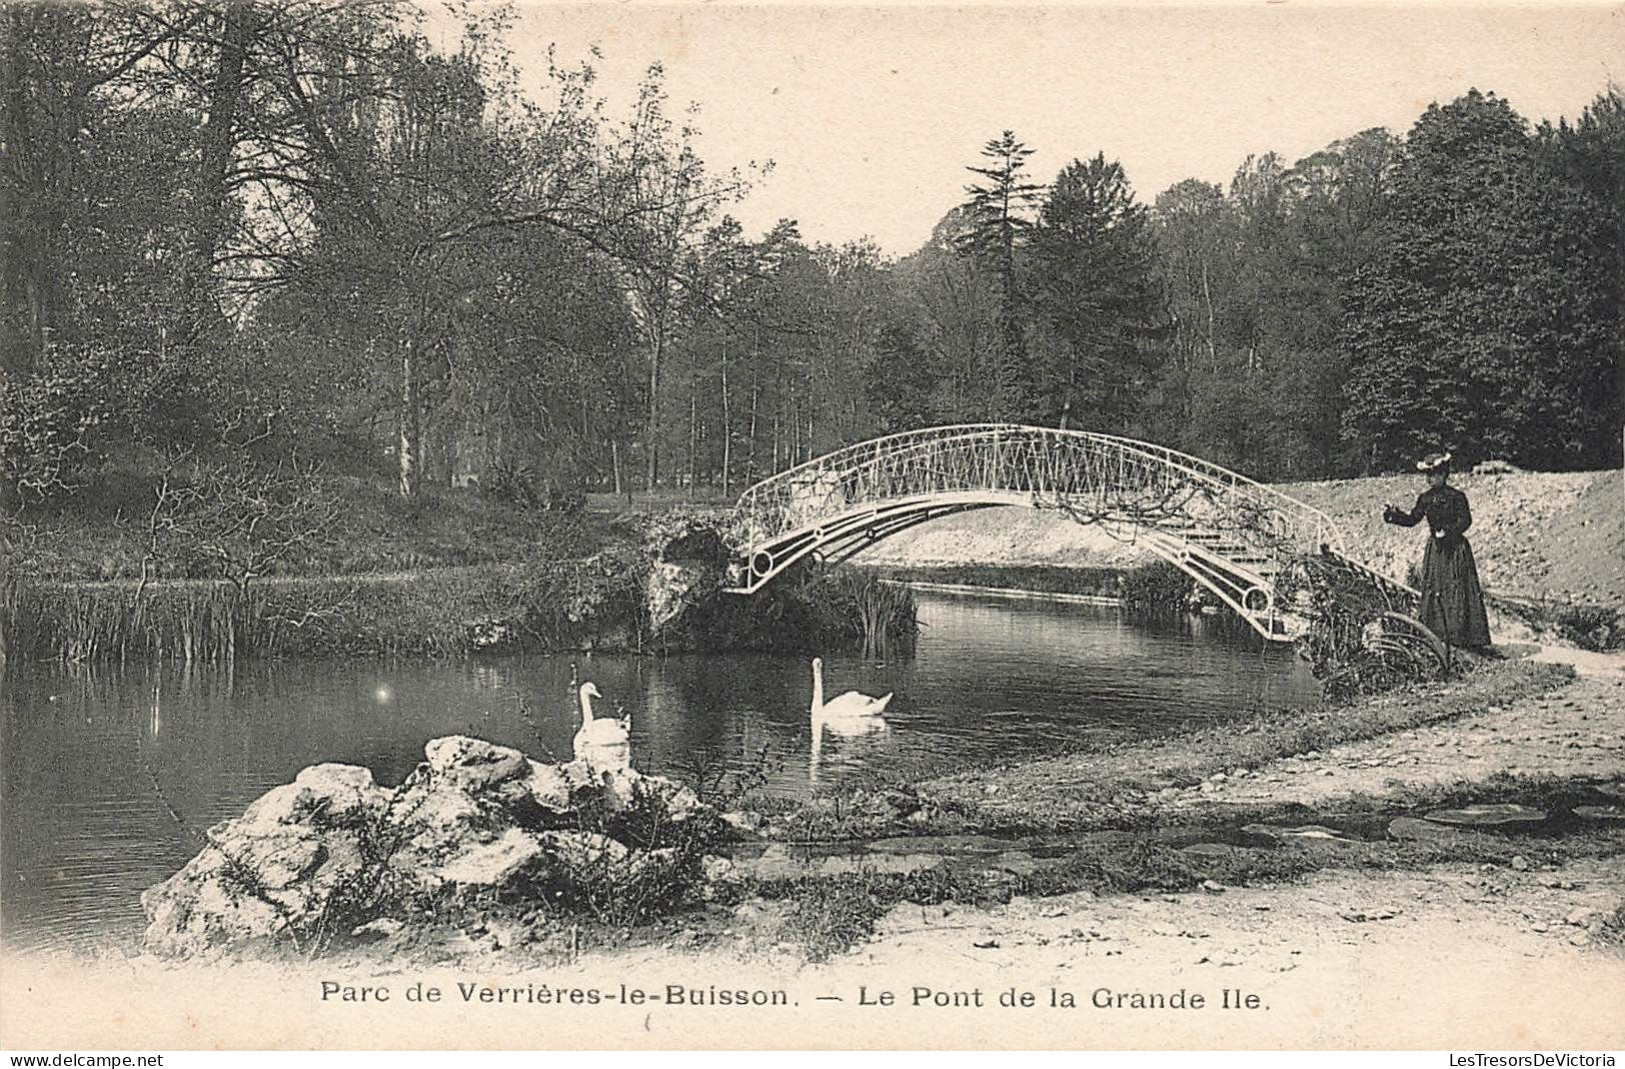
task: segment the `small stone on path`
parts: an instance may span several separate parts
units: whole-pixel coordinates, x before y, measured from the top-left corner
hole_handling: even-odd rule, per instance
[[[1464,827],[1528,828],[1543,824],[1548,816],[1538,809],[1511,803],[1472,805],[1456,809],[1434,811],[1426,814],[1426,820],[1439,824]]]

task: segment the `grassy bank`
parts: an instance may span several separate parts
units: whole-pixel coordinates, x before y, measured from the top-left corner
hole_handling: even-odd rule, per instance
[[[834,841],[902,835],[974,833],[1012,835],[1141,828],[1156,822],[1157,791],[1196,785],[1212,773],[1257,768],[1276,759],[1464,717],[1554,689],[1572,680],[1574,672],[1566,666],[1517,662],[1487,662],[1460,680],[1405,688],[1348,704],[1286,710],[1223,726],[1010,765],[995,766],[933,778],[915,786],[919,813],[904,821],[884,791],[857,792],[843,797],[822,797],[772,813],[772,834],[793,841]]]
[[[190,661],[221,661],[239,656],[448,655],[525,649],[638,648],[642,590],[635,571],[613,555],[579,561],[432,569],[408,573],[261,580],[242,589],[222,580],[86,583],[21,581],[12,589],[7,644],[14,657],[79,660],[169,657]]]
[[[1313,873],[1330,870],[1379,873],[1450,866],[1515,873],[1536,866],[1548,869],[1625,855],[1625,828],[1596,827],[1567,835],[1468,833],[1419,841],[1334,839],[1288,842],[1267,847],[1232,845],[1224,841],[1233,828],[1214,826],[1211,839],[1184,847],[1143,832],[1100,833],[1070,846],[1062,856],[969,866],[949,865],[903,873],[863,871],[828,877],[807,876],[756,883],[749,892],[782,907],[772,938],[795,943],[810,960],[824,961],[867,942],[881,917],[900,904],[927,906],[948,902],[974,907],[1005,903],[1017,896],[1047,897],[1087,892],[1097,895],[1200,892],[1217,893],[1233,888],[1298,882]],[[1506,801],[1526,805],[1559,797],[1590,799],[1581,785],[1509,777],[1491,784],[1461,782],[1437,794],[1443,803],[1458,799]],[[1286,825],[1323,823],[1347,817],[1345,812],[1326,814],[1300,808],[1293,812],[1232,814],[1230,820],[1274,820]],[[1625,945],[1624,908],[1601,918],[1597,941]]]
[[[1278,759],[1463,719],[1563,687],[1574,679],[1566,667],[1492,661],[1453,683],[1417,687],[1333,708],[1288,711],[1243,724],[932,779],[916,786],[823,799],[776,814],[768,827],[784,839],[841,841],[917,835],[922,855],[936,848],[929,837],[947,835],[943,848],[970,835],[1001,843],[921,871],[876,870],[764,881],[754,892],[783,906],[782,931],[816,960],[834,955],[866,940],[878,918],[902,903],[983,905],[1017,896],[1174,892],[1290,882],[1325,869],[1382,872],[1459,865],[1513,872],[1625,856],[1625,828],[1604,823],[1579,824],[1565,815],[1576,806],[1607,803],[1594,778],[1507,773],[1310,804],[1283,801],[1164,808],[1161,797],[1167,789],[1195,785],[1214,772],[1261,768]],[[1391,818],[1472,804],[1528,805],[1553,815],[1556,824],[1536,832],[1470,832],[1399,841],[1384,834]],[[1254,822],[1284,827],[1314,824],[1363,829],[1347,839],[1261,842],[1237,832]]]
[[[1121,597],[1126,569],[1107,567],[1072,567],[1038,564],[1003,565],[995,563],[969,563],[961,565],[872,565],[870,570],[889,579],[905,582],[925,582],[1112,598]]]
[[[274,565],[267,575],[279,577],[387,573],[533,560],[587,557],[626,534],[613,514],[585,513],[571,516],[541,508],[525,508],[475,491],[425,487],[415,499],[403,499],[387,479],[371,472],[325,473],[315,477],[307,493],[338,503],[329,526]],[[212,578],[206,559],[183,551],[151,555],[150,523],[160,479],[150,463],[128,458],[111,464],[95,483],[62,505],[34,506],[6,525],[15,569],[25,576],[42,581],[104,581],[140,578]]]
[[[859,578],[786,576],[755,597],[739,598],[721,592],[727,556],[716,508],[673,494],[588,502],[585,510],[521,504],[477,491],[426,487],[412,500],[402,499],[377,472],[323,472],[275,489],[282,495],[250,524],[222,505],[244,488],[204,483],[211,497],[188,500],[191,512],[167,513],[153,503],[176,488],[149,457],[114,458],[73,504],[39,506],[0,524],[0,657],[71,660],[165,657],[207,662],[243,656],[451,656],[524,651],[881,650],[913,637],[912,597]]]
[[[651,561],[637,546],[625,543],[585,559],[431,569],[403,573],[261,580],[242,588],[221,580],[60,582],[14,579],[0,589],[0,655],[19,659],[114,660],[172,658],[188,662],[219,662],[241,657],[434,656],[589,650],[615,652],[895,650],[911,643],[916,628],[913,600],[907,591],[837,572],[808,583],[787,579],[750,598],[723,593],[709,572],[689,587],[678,577],[675,598],[692,598],[677,617],[657,624],[651,617]]]
[[[1194,786],[1213,773],[1258,769],[1271,760],[1465,717],[1557,688],[1573,679],[1573,671],[1565,666],[1492,661],[1456,681],[1403,688],[1351,704],[1292,710],[1187,734],[1005,768],[943,777],[922,785],[922,794],[955,814],[955,820],[983,829],[1041,830],[1137,826],[1151,820],[1152,794],[1162,789]]]

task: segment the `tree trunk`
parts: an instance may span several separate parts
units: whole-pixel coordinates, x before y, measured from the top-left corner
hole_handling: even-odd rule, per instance
[[[409,338],[403,342],[402,359],[402,392],[399,416],[399,489],[402,496],[409,499],[416,496],[420,477],[420,423],[418,375],[413,340]]]
[[[646,434],[647,463],[646,474],[646,490],[651,493],[655,490],[659,476],[660,398],[661,367],[665,337],[664,323],[659,323],[656,327],[650,367],[649,394]]]
[[[697,468],[699,447],[699,427],[698,404],[699,385],[698,362],[698,347],[691,344],[690,383],[690,423],[688,435],[688,478],[690,497],[694,494],[698,484]]]
[[[745,478],[747,485],[753,485],[755,481],[757,443],[758,383],[758,372],[753,366],[751,380],[751,395],[746,469]]]
[[[1210,289],[1207,264],[1204,259],[1202,267],[1202,286],[1204,299],[1207,310],[1208,328],[1205,341],[1209,352],[1211,368],[1216,371],[1218,363],[1214,338],[1215,328],[1215,312]]]
[[[722,490],[724,498],[730,496],[731,490],[730,472],[731,468],[731,415],[728,385],[728,370],[726,345],[724,341],[721,360],[721,394],[723,433],[722,442]]]
[[[4,13],[11,23],[7,34],[11,47],[0,66],[4,95],[0,140],[6,142],[8,179],[6,193],[0,200],[5,228],[10,234],[4,258],[6,299],[13,300],[20,289],[25,311],[17,338],[0,338],[0,375],[21,379],[27,376],[47,345],[56,312],[57,279],[63,268],[60,244],[62,213],[50,192],[66,168],[64,158],[72,155],[77,134],[79,110],[70,98],[45,101],[43,121],[36,125],[41,109],[32,108],[23,75],[30,65],[25,46],[30,31],[24,22],[37,14],[21,5],[10,5]],[[49,120],[53,103],[64,114],[54,126]]]
[[[195,342],[205,333],[216,316],[211,283],[213,263],[226,233],[228,204],[227,181],[232,165],[235,126],[244,84],[245,55],[255,31],[256,17],[252,6],[239,0],[234,0],[224,11],[219,57],[209,92],[208,114],[202,133],[199,193],[193,225],[191,259],[186,272],[187,342]]]
[[[28,376],[42,341],[33,262],[40,253],[26,233],[28,210],[22,190],[26,184],[33,194],[38,183],[28,181],[33,171],[30,146],[33,142],[23,81],[25,30],[23,24],[26,12],[19,4],[0,13],[9,23],[6,36],[10,47],[0,70],[0,120],[0,138],[7,143],[11,174],[6,196],[0,199],[0,222],[7,237],[1,250],[4,275],[0,280],[0,298],[6,302],[0,322],[0,381],[10,376],[19,381]],[[9,305],[20,299],[27,305],[27,315],[14,316]],[[27,327],[13,326],[20,317]]]
[[[800,436],[801,425],[796,400],[794,383],[792,381],[787,406],[786,417],[790,424],[790,439],[788,443],[787,462],[786,467],[793,467],[798,461],[801,447]]]

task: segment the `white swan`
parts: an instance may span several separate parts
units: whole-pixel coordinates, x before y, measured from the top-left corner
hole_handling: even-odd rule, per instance
[[[594,684],[588,681],[579,687],[579,696],[582,725],[574,737],[573,746],[576,759],[586,762],[593,771],[622,770],[629,768],[631,763],[630,718],[593,718],[591,700],[603,697]]]
[[[823,737],[826,730],[833,736],[848,738],[865,735],[888,733],[890,728],[883,716],[870,716],[830,719],[815,717],[812,722],[812,737],[809,767],[809,782],[814,788],[818,785],[824,745]]]
[[[836,722],[879,717],[892,699],[892,693],[876,698],[853,691],[842,694],[826,703],[823,699],[822,658],[814,658],[812,662],[813,690],[811,710],[812,718],[816,721]]]

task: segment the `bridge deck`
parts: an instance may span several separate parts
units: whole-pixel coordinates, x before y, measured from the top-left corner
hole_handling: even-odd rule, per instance
[[[1342,534],[1325,514],[1274,489],[1197,458],[1145,442],[1087,432],[998,424],[930,428],[853,445],[774,476],[745,491],[737,505],[734,541],[741,555],[737,591],[750,594],[808,556],[841,558],[909,526],[970,509],[1010,506],[1056,509],[1079,522],[1117,526],[1190,576],[1235,610],[1266,638],[1280,641],[1292,632],[1276,599],[1275,578],[1294,556],[1323,550],[1342,551]]]

